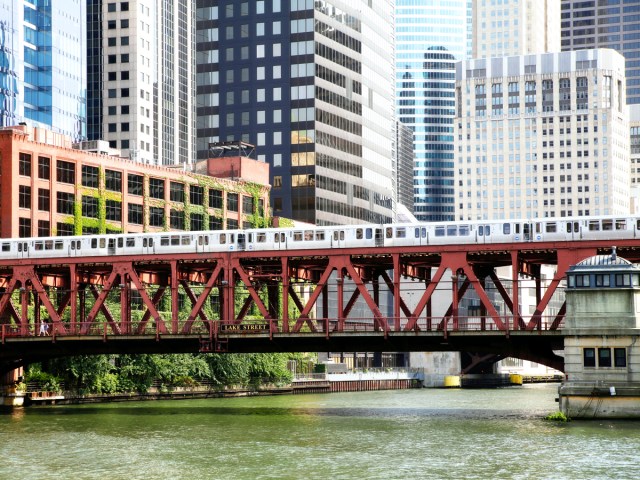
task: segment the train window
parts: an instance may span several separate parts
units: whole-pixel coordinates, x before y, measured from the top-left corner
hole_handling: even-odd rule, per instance
[[[280,233],[280,242],[284,243],[285,241],[285,233]]]
[[[97,240],[96,238],[92,238],[91,241],[91,248],[97,248]]]
[[[9,252],[10,250],[10,243],[3,243],[2,246],[2,251],[5,252]]]
[[[143,247],[147,247],[148,244],[147,239],[148,238],[143,238]]]
[[[99,241],[100,248],[104,248],[106,247],[106,243],[105,238],[100,238]]]
[[[416,238],[420,238],[420,228],[418,227],[417,226],[414,230],[414,237]]]
[[[638,221],[637,219],[636,229],[640,229],[640,218]]]
[[[357,228],[356,231],[356,239],[363,239],[363,229],[361,228]]]
[[[64,246],[62,241],[56,241],[54,246],[55,250],[63,250]]]
[[[129,238],[126,238],[126,247],[134,247],[135,245],[135,239],[131,237],[127,237]]]
[[[404,227],[400,227],[396,229],[396,237],[399,238],[406,238],[406,230]]]
[[[149,238],[148,243],[149,247],[153,247],[154,246],[154,242],[153,238]]]
[[[446,234],[448,236],[456,236],[457,234],[457,226],[455,225],[448,225],[446,231],[447,229]]]
[[[508,223],[504,223],[503,226],[503,234],[507,234],[507,235],[511,233],[511,225]]]
[[[76,242],[76,249],[79,250],[81,249],[81,242],[82,241],[78,240]]]
[[[22,243],[18,243],[18,251],[21,252],[22,252]]]
[[[296,241],[302,241],[302,232],[298,231],[297,231],[293,233],[293,240]]]
[[[274,237],[275,243],[279,243],[280,241],[280,234],[276,232]]]
[[[179,246],[180,244],[180,236],[171,236],[171,245],[174,246]]]
[[[190,245],[191,243],[191,237],[186,235],[180,237],[180,241],[181,245],[186,246]]]
[[[445,234],[445,227],[443,226],[436,226],[435,229],[435,236],[438,237],[443,237]]]
[[[264,233],[257,233],[256,238],[256,242],[259,243],[265,243],[266,241],[266,234]]]
[[[339,233],[340,236],[340,240],[344,240],[345,236],[344,232],[342,229]]]
[[[222,244],[226,244],[226,234],[222,233],[219,237],[219,243]]]
[[[321,241],[322,241],[325,239],[325,235],[324,231],[319,230],[321,231],[316,231],[316,240]]]
[[[426,238],[427,236],[427,231],[425,227],[422,227],[421,230],[421,236],[422,238]]]
[[[602,230],[604,231],[608,231],[613,229],[613,224],[612,220],[603,220],[602,223]]]
[[[470,229],[469,225],[460,225],[459,228],[459,235],[462,236],[469,236],[470,234]]]
[[[385,233],[386,238],[392,238],[392,229],[393,228],[390,227],[386,228],[386,235]]]
[[[484,226],[480,225],[478,228],[478,235],[480,236],[484,236]]]
[[[117,243],[118,248],[123,248],[124,243],[124,239],[121,237],[119,237]]]
[[[203,241],[204,237],[203,235],[199,235],[198,238],[198,245],[202,246],[203,245]]]
[[[160,245],[163,246],[169,246],[169,237],[161,237],[161,241]]]
[[[304,233],[304,240],[307,241],[312,241],[314,238],[314,232],[311,230],[306,230]]]
[[[365,231],[365,238],[368,239],[372,239],[373,237],[373,229],[371,228],[366,228]]]
[[[70,243],[70,248],[71,250],[75,250],[75,243],[76,242],[72,241]]]
[[[230,243],[234,243],[235,241],[235,234],[231,233],[229,235],[229,241]]]
[[[615,229],[618,230],[626,230],[626,220],[624,219],[619,219],[615,221]]]
[[[34,249],[37,251],[43,250],[44,247],[42,242],[35,242],[34,245]]]
[[[557,231],[557,227],[556,223],[546,223],[545,226],[545,232],[548,233],[556,233]],[[570,232],[570,223],[567,225],[569,229],[568,231]]]
[[[600,229],[600,224],[598,220],[591,220],[590,222],[589,220],[588,229],[590,231],[599,231]]]
[[[52,250],[53,248],[53,242],[52,240],[48,240],[46,241],[45,242],[45,250]]]
[[[490,234],[491,227],[489,226],[485,226],[485,235],[489,236],[491,233]]]

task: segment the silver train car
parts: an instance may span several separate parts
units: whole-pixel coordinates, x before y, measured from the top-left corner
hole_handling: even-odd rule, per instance
[[[196,253],[239,251],[265,251],[371,247],[470,244],[489,244],[539,242],[577,240],[608,240],[640,238],[640,217],[626,216],[602,216],[595,217],[468,221],[378,225],[372,224],[317,227],[305,227],[179,232],[171,232],[6,239],[0,239],[0,259],[81,257],[131,255]]]

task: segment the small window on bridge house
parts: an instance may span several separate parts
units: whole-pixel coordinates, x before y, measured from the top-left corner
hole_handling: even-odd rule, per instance
[[[611,357],[611,349],[609,348],[598,348],[598,367],[610,367],[612,366]]]
[[[586,274],[582,275],[575,275],[575,283],[576,287],[589,287],[590,283],[590,276],[589,274]]]
[[[626,357],[626,348],[614,348],[614,366],[617,367],[625,367],[627,366]]]
[[[596,366],[595,355],[595,348],[584,348],[583,351],[583,363],[584,367],[594,367]]]
[[[630,286],[631,284],[630,279],[630,275],[628,274],[615,274],[615,282],[616,286]]]
[[[610,275],[608,274],[596,274],[595,277],[595,286],[598,287],[608,287],[610,284]]]

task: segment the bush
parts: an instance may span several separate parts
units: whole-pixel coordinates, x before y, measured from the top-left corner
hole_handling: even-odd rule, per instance
[[[569,418],[562,412],[558,411],[558,412],[551,413],[547,415],[547,416],[543,418],[548,421],[552,421],[565,423],[569,421]]]

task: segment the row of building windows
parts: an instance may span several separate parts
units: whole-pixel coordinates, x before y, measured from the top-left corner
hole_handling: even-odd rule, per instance
[[[589,348],[583,348],[583,363],[584,367],[595,367],[602,368],[617,367],[622,368],[627,366],[627,361],[626,348],[611,348],[607,347],[601,348]]]

